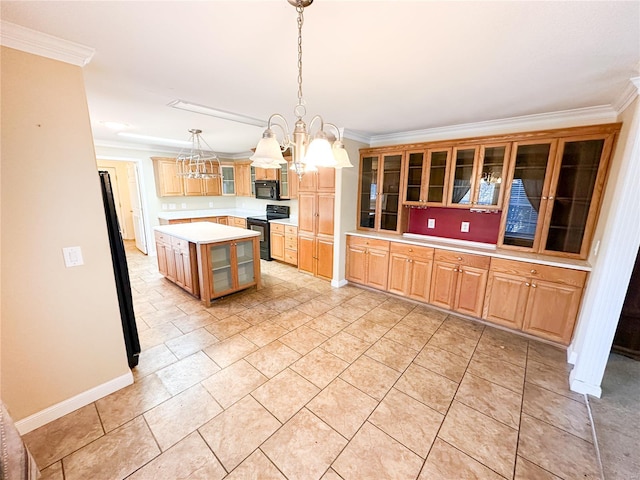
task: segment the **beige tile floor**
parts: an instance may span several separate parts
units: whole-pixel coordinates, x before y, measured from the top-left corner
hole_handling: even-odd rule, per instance
[[[154,258],[147,258],[128,245],[128,258],[142,352],[134,384],[26,435],[26,441],[46,479],[292,479],[594,479],[600,477],[585,398],[568,390],[565,353],[554,347],[385,294],[351,286],[338,289],[277,262],[263,262],[263,289],[242,292],[207,307],[158,275]]]

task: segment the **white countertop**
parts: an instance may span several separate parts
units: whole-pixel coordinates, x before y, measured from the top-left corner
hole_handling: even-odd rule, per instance
[[[282,224],[286,226],[298,226],[298,223],[297,218],[291,217],[290,218],[269,220],[270,223],[273,223]]]
[[[220,242],[231,240],[255,237],[261,235],[257,231],[208,222],[197,222],[195,223],[189,223],[158,226],[154,227],[154,230],[197,244],[204,244]]]
[[[158,218],[165,220],[175,220],[193,218],[198,218],[224,216],[233,216],[243,218],[266,215],[264,210],[252,210],[244,209],[228,208],[226,209],[214,209],[165,211],[158,213]]]
[[[539,264],[585,271],[591,271],[592,267],[589,263],[583,260],[578,260],[559,257],[553,257],[537,254],[497,248],[496,245],[483,243],[406,233],[402,235],[382,232],[352,231],[346,234],[351,235],[397,242],[473,254]]]

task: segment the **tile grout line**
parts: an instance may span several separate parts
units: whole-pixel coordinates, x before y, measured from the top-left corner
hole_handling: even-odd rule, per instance
[[[603,465],[596,432],[595,423],[592,412],[589,400],[587,394],[584,394],[585,404],[586,404],[590,422],[591,424],[591,428],[596,455],[596,459],[597,461],[601,479],[605,480],[604,469]]]

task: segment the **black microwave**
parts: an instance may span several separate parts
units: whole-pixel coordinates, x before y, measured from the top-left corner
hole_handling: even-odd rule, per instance
[[[255,193],[257,199],[276,200],[280,200],[280,186],[278,181],[274,180],[255,180]]]

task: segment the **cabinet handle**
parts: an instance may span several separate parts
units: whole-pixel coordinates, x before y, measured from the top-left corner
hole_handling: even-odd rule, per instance
[[[549,196],[548,198],[549,200],[553,200],[554,198],[554,196]]]
[[[547,200],[548,197],[544,196],[542,196],[541,199],[543,200]]]
[[[537,288],[537,285],[535,284],[530,285],[533,287],[531,288]]]
[[[456,267],[455,269],[454,267],[453,272],[458,272],[459,271]]]
[[[531,284],[527,282],[526,281],[525,286],[529,287],[530,285]]]
[[[409,260],[407,257],[406,262],[410,262],[410,258]]]
[[[412,247],[411,249],[410,247],[409,252],[413,252]]]
[[[457,257],[457,259],[458,261],[462,261],[462,257]]]
[[[532,274],[536,274],[538,273],[537,270],[533,269],[529,272]]]

